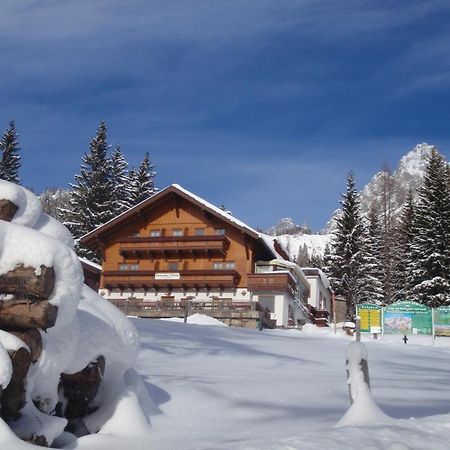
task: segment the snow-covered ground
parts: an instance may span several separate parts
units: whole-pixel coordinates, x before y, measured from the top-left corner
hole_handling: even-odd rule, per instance
[[[347,348],[353,339],[340,333],[336,335],[331,330],[308,327],[304,330],[269,330],[261,331],[219,326],[202,326],[198,316],[195,324],[138,319],[132,319],[141,337],[141,352],[136,366],[155,405],[150,410],[152,429],[149,443],[154,450],[247,449],[379,449],[400,450],[411,449],[436,450],[449,448],[450,414],[450,338],[440,338],[434,347],[429,336],[412,336],[406,346],[399,336],[386,336],[383,341],[362,337],[367,348],[373,399],[387,416],[381,424],[368,414],[369,426],[335,427],[350,406],[345,363]]]

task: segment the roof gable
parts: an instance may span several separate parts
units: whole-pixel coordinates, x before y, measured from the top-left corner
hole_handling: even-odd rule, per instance
[[[177,195],[194,204],[216,217],[237,228],[242,232],[257,240],[261,239],[261,235],[255,230],[228,213],[199,197],[177,184],[172,184],[145,200],[88,233],[80,238],[80,242],[90,248],[95,250],[99,248],[99,242],[104,237],[111,233],[125,224],[132,218],[157,205],[160,201],[164,201],[167,196],[173,195]]]

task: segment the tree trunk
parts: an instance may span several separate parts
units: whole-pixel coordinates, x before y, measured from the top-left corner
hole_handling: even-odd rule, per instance
[[[0,275],[0,293],[7,294],[11,294],[42,299],[48,299],[53,291],[55,283],[55,273],[53,267],[40,266],[38,269],[26,267],[19,265],[16,268],[3,275]]]

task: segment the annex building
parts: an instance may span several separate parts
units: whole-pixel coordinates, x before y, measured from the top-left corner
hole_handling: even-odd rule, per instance
[[[310,321],[307,303],[310,287],[301,269],[295,264],[285,260],[285,255],[275,239],[261,234],[226,212],[195,195],[182,187],[174,184],[164,189],[81,238],[80,242],[89,248],[102,254],[102,266],[99,293],[131,315],[154,318],[183,316],[195,312],[202,312],[230,324],[253,327],[263,324],[267,326],[297,326]]]

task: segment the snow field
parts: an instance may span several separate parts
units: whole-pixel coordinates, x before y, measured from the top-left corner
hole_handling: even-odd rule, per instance
[[[448,431],[450,420],[450,396],[448,370],[450,343],[441,339],[438,347],[433,347],[429,336],[416,336],[405,346],[400,336],[390,336],[384,341],[362,337],[368,352],[368,361],[373,401],[382,413],[378,416],[368,409],[367,399],[362,402],[362,414],[366,419],[364,425],[335,427],[350,408],[345,361],[352,338],[329,330],[271,330],[262,331],[138,319],[132,319],[141,337],[141,349],[137,368],[155,405],[151,413],[152,427],[151,448],[192,450],[213,449],[317,449],[424,450],[448,450]]]

